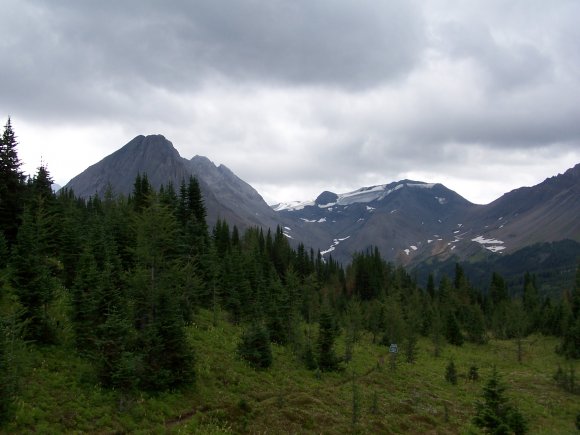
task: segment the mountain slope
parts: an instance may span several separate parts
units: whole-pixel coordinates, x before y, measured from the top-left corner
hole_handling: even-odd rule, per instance
[[[163,184],[172,182],[177,191],[183,180],[187,181],[192,174],[198,179],[207,210],[207,219],[210,226],[214,224],[218,218],[226,219],[231,226],[236,225],[243,229],[252,226],[261,226],[267,228],[276,228],[277,216],[256,191],[222,164],[218,168],[206,157],[196,156],[189,160],[181,157],[171,142],[161,135],[141,136],[136,137],[124,146],[73,178],[65,187],[73,190],[79,196],[103,195],[110,184],[115,193],[128,195],[132,192],[134,181],[138,173],[146,174],[152,186],[157,189]]]
[[[552,242],[567,239],[580,241],[580,164],[560,175],[550,178],[535,186],[517,189],[486,205],[474,205],[441,184],[431,184],[408,180],[382,185],[361,188],[352,192],[341,194],[325,191],[314,201],[278,204],[273,207],[302,240],[309,240],[325,254],[329,254],[343,262],[348,262],[354,252],[377,246],[386,258],[409,266],[433,258],[444,261],[452,257],[463,259],[478,258],[512,252],[535,243]]]

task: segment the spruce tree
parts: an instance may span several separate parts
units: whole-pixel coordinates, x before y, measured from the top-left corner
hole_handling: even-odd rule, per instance
[[[20,302],[24,308],[24,318],[28,321],[27,338],[42,343],[51,343],[54,339],[54,328],[48,314],[49,305],[52,301],[57,283],[54,276],[54,270],[56,263],[51,247],[54,236],[51,231],[51,218],[43,205],[42,201],[36,205],[36,211],[33,215],[29,207],[25,210],[21,227],[18,234],[17,241],[11,260],[12,266],[14,272],[12,277],[13,285]]]
[[[271,366],[273,361],[270,339],[267,329],[261,324],[255,321],[249,328],[245,329],[238,347],[237,351],[240,357],[247,361],[252,367],[259,369],[265,369]]]
[[[448,312],[446,319],[446,325],[445,334],[446,338],[449,343],[457,346],[461,346],[464,342],[464,338],[460,328],[459,322],[457,320],[453,312]]]
[[[338,334],[339,330],[330,307],[327,306],[320,314],[319,326],[318,349],[318,365],[321,371],[333,371],[338,369],[338,359],[334,350],[334,342]]]
[[[20,169],[21,163],[18,157],[16,148],[18,144],[15,134],[13,130],[10,117],[8,118],[0,143],[0,230],[4,235],[7,242],[8,246],[12,246],[16,241],[16,236],[23,207],[24,191],[25,187],[23,174]]]
[[[506,389],[495,366],[494,366],[491,376],[483,388],[482,396],[482,400],[475,402],[476,414],[473,420],[474,424],[487,432],[495,434],[507,434],[512,432],[518,435],[527,433],[527,423],[518,409],[510,405],[505,394]]]
[[[445,380],[453,385],[457,385],[457,371],[453,360],[451,360],[446,367],[445,378]]]

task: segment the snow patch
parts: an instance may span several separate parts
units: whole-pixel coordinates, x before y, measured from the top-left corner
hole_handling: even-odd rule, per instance
[[[433,240],[429,239],[427,241],[428,245],[429,244],[433,242]]]
[[[414,251],[416,251],[418,249],[417,246],[411,245],[410,248]]]
[[[281,211],[285,210],[290,211],[296,211],[304,209],[304,207],[308,206],[312,206],[315,204],[314,201],[293,201],[289,202],[276,204],[271,206],[274,211]]]
[[[436,196],[435,198],[438,202],[439,204],[443,205],[447,203],[447,199],[444,197],[438,197]]]
[[[350,236],[350,235],[343,238],[337,238],[333,239],[333,243],[332,244],[327,250],[321,251],[321,255],[323,256],[328,253],[334,251],[336,248],[340,243],[341,242],[346,240],[351,237]]]
[[[376,208],[370,206],[366,206],[366,210],[370,212],[374,211]]]
[[[436,185],[433,183],[407,183],[408,188],[409,187],[420,188],[430,189],[434,187]]]
[[[408,249],[404,249],[404,251],[408,257],[409,253],[410,255],[410,250]]]
[[[496,239],[487,239],[482,236],[479,236],[471,240],[474,242],[476,242],[484,246],[484,248],[492,252],[498,252],[503,250],[507,248],[503,246],[504,242],[500,240]],[[489,245],[491,246],[486,246]]]

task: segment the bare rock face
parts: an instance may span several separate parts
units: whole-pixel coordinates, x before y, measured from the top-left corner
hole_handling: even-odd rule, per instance
[[[74,191],[76,195],[83,197],[102,196],[109,187],[117,194],[129,195],[132,191],[134,182],[138,174],[146,174],[152,186],[156,189],[171,182],[177,192],[183,181],[187,182],[191,174],[198,179],[207,210],[208,225],[212,226],[219,218],[227,220],[229,224],[244,228],[251,226],[262,226],[266,228],[276,228],[277,217],[263,199],[251,186],[240,179],[231,171],[223,165],[218,167],[207,158],[202,156],[196,156],[190,160],[181,157],[171,142],[161,135],[141,136],[136,137],[124,146],[99,162],[91,166],[71,180],[65,187]]]

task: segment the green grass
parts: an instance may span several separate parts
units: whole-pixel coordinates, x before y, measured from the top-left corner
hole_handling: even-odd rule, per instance
[[[390,368],[388,349],[371,343],[368,334],[356,345],[353,359],[342,372],[317,374],[306,369],[290,349],[274,345],[274,365],[266,371],[256,371],[236,357],[235,350],[242,329],[224,322],[212,327],[210,312],[200,312],[189,333],[197,355],[195,385],[179,391],[153,395],[140,392],[128,398],[118,392],[102,389],[96,384],[90,364],[65,347],[30,348],[27,366],[22,368],[23,378],[14,420],[6,425],[3,433],[115,433],[172,434],[201,433],[206,434],[249,433],[263,434],[310,433],[387,433],[448,434],[478,432],[471,424],[475,402],[494,364],[506,382],[510,399],[529,420],[530,433],[569,434],[575,431],[574,420],[580,409],[580,398],[558,388],[552,378],[559,364],[566,368],[569,363],[554,353],[557,339],[538,336],[529,337],[525,342],[523,363],[517,363],[516,344],[510,341],[494,341],[482,346],[467,344],[461,347],[445,346],[439,359],[432,356],[432,344],[426,339],[419,340],[417,360],[414,364],[404,363],[404,354],[399,354],[396,371]],[[359,394],[360,415],[356,427],[352,426],[352,376],[353,370]],[[452,357],[460,377],[455,387],[444,380],[445,368]],[[471,364],[479,367],[480,381],[468,381],[466,376]],[[345,349],[339,339],[337,350],[339,354]],[[576,371],[580,374],[580,364],[576,362]]]

